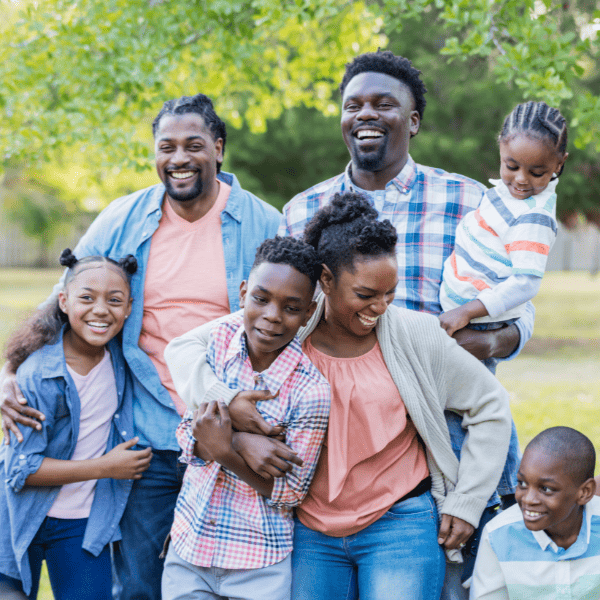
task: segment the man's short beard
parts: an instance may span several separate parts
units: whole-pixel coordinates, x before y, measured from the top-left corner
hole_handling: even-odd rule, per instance
[[[355,149],[352,155],[353,162],[357,168],[364,171],[373,172],[380,170],[384,161],[386,152],[386,144],[381,144],[377,152],[373,153],[364,154]]]
[[[203,188],[203,182],[199,173],[195,184],[189,191],[181,192],[175,189],[168,178],[165,184],[166,190],[169,197],[174,200],[180,202],[185,202],[193,200],[202,194]]]

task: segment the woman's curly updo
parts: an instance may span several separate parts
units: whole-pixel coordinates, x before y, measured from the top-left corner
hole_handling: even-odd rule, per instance
[[[366,259],[389,255],[394,256],[397,239],[397,232],[389,220],[379,221],[377,212],[365,197],[359,194],[347,192],[342,194],[335,194],[331,202],[316,213],[306,226],[304,233],[304,240],[316,249],[320,259],[331,271],[336,279],[341,268],[353,271],[355,259]]]

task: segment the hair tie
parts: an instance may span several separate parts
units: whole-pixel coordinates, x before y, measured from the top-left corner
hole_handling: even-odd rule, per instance
[[[78,260],[72,252],[70,248],[65,248],[61,253],[59,259],[59,263],[63,266],[70,268],[73,268],[78,261]]]

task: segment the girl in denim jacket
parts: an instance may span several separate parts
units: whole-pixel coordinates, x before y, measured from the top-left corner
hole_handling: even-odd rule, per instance
[[[131,255],[117,262],[102,256],[87,257],[78,261],[68,248],[62,253],[60,262],[68,268],[64,286],[56,304],[45,309],[45,319],[35,318],[38,325],[28,337],[13,338],[9,344],[7,355],[10,367],[17,369],[17,381],[29,405],[46,415],[38,430],[21,426],[22,442],[13,438],[0,452],[0,523],[0,593],[36,599],[42,562],[46,560],[55,600],[111,600],[111,566],[109,542],[119,540],[118,524],[126,503],[133,479],[139,479],[151,461],[151,450],[132,450],[138,440],[131,436],[133,429],[131,386],[119,343],[115,340],[131,310],[130,277],[137,269],[136,259]]]

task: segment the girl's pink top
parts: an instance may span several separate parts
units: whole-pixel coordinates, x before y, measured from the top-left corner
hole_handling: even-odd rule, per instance
[[[348,536],[363,529],[381,517],[394,503],[417,486],[429,473],[424,449],[399,393],[386,366],[378,343],[366,354],[353,358],[337,358],[326,355],[313,347],[309,338],[304,342],[303,350],[331,385],[332,395],[328,430],[314,477],[307,496],[297,510],[298,517],[305,526],[334,537]]]

